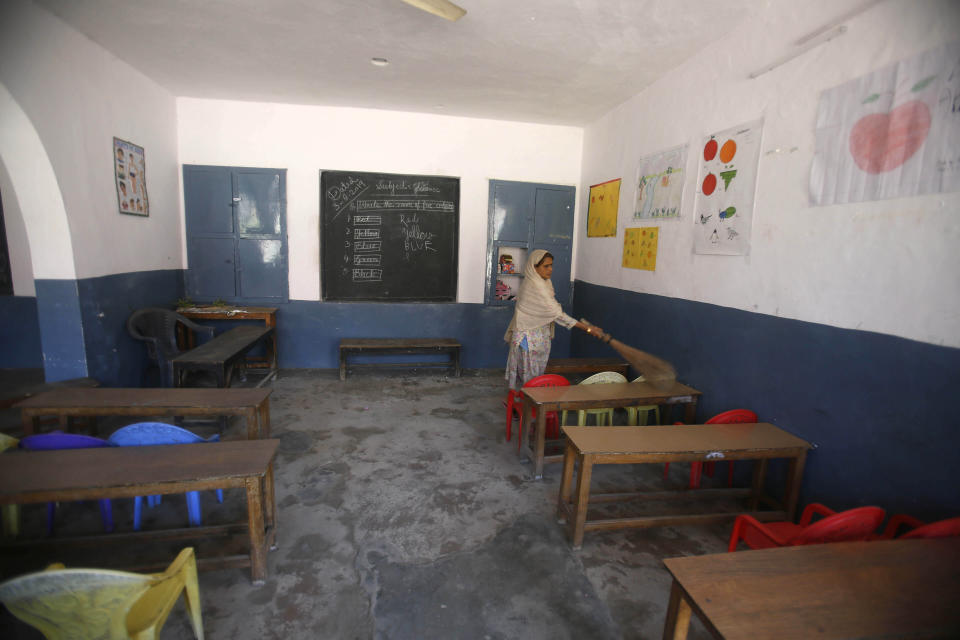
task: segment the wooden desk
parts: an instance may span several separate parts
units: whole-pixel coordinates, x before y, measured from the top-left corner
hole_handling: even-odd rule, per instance
[[[587,520],[588,501],[607,501],[634,498],[657,500],[672,498],[696,498],[708,495],[750,497],[751,515],[761,520],[793,520],[807,452],[811,445],[769,423],[752,424],[677,425],[634,427],[563,427],[567,440],[558,503],[558,518],[566,521],[573,547],[580,548],[585,530],[594,530],[709,523],[730,520],[744,511],[683,515]],[[590,495],[591,470],[595,464],[624,464],[719,460],[760,460],[754,467],[752,486],[747,489],[715,489]],[[767,469],[766,461],[771,458],[790,458],[783,504],[764,494],[763,487]],[[575,461],[579,468],[575,499],[571,504],[572,480]],[[759,501],[777,510],[771,511],[755,511]]]
[[[267,439],[180,445],[121,447],[6,453],[0,469],[0,504],[21,504],[43,502],[121,498],[223,488],[242,488],[246,490],[248,534],[250,547],[248,563],[254,583],[262,583],[267,577],[266,553],[274,544],[276,532],[276,510],[274,494],[273,463],[279,440]],[[223,530],[223,526],[207,527],[174,530],[166,533],[181,537],[201,537]],[[125,535],[146,538],[164,538],[163,531],[142,531]],[[236,558],[223,558],[224,566],[238,566]],[[104,544],[110,544],[107,535]]]
[[[178,308],[176,312],[185,317],[197,320],[262,320],[265,327],[275,329],[268,338],[267,352],[266,356],[247,356],[246,367],[251,368],[266,368],[276,370],[277,346],[277,325],[276,316],[277,308],[261,307],[229,307],[197,306],[199,307]],[[186,336],[186,348],[193,348],[195,345],[193,333],[188,331],[191,335]]]
[[[192,370],[212,372],[217,380],[218,387],[229,387],[235,367],[244,362],[245,354],[262,340],[267,339],[276,331],[272,328],[268,328],[246,325],[231,329],[216,336],[211,340],[172,359],[174,386],[178,387],[182,386],[185,374]],[[262,385],[276,374],[276,352],[270,354],[272,366],[268,374],[258,385]]]
[[[155,416],[186,417],[238,415],[246,418],[248,439],[268,438],[270,434],[270,420],[269,397],[272,392],[270,388],[230,389],[103,388],[62,388],[34,396],[15,405],[21,412],[24,435],[29,436],[37,430],[41,416],[56,415],[65,428],[69,417],[82,416],[91,417],[116,415],[125,416]]]
[[[666,391],[646,382],[577,385],[566,387],[542,387],[522,389],[523,408],[522,417],[524,428],[521,433],[528,433],[534,440],[534,449],[527,448],[527,452],[534,465],[534,478],[542,478],[544,463],[561,462],[563,455],[545,456],[545,440],[546,412],[553,411],[589,409],[593,408],[685,404],[685,422],[692,423],[695,419],[696,405],[701,392],[676,381]],[[531,424],[530,411],[535,406],[538,418],[532,431],[526,426]]]
[[[629,364],[620,358],[610,357],[603,358],[553,358],[548,360],[544,373],[564,375],[577,374],[590,374],[608,371],[620,373],[626,377],[628,373]]]
[[[664,640],[685,639],[692,610],[715,637],[727,640],[769,638],[787,640],[869,638],[960,638],[960,539],[952,538],[839,543],[791,547],[667,559],[663,562],[674,577],[663,636]]]

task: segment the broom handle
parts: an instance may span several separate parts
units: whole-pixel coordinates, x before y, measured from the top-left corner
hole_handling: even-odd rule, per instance
[[[609,343],[612,338],[610,334],[597,327],[584,318],[580,318],[580,322],[588,327],[587,333],[595,337],[605,343]]]

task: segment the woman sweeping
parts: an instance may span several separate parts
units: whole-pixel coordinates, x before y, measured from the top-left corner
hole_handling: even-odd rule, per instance
[[[598,327],[580,322],[565,313],[556,299],[551,279],[554,257],[548,252],[539,248],[530,253],[523,271],[524,277],[511,322],[503,338],[510,345],[505,377],[510,389],[519,389],[530,379],[543,374],[549,357],[555,322],[566,328],[575,327],[589,333],[603,333]]]

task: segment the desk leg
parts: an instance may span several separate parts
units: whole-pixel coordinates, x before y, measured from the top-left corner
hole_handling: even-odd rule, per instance
[[[675,579],[672,584],[665,624],[663,636],[663,640],[685,640],[687,636],[691,614],[691,608],[684,595],[682,590]]]
[[[267,548],[274,551],[278,548],[276,542],[277,523],[274,484],[273,463],[271,462],[264,477],[263,482],[265,518],[265,523],[267,534]]]
[[[341,381],[344,381],[346,378],[346,354],[342,348],[339,353],[339,376]]]
[[[572,486],[572,479],[575,457],[575,452],[572,444],[568,442],[565,448],[557,512],[558,522],[566,522],[566,514],[565,507],[570,501]]]
[[[245,478],[245,484],[246,488],[250,545],[251,577],[254,585],[260,586],[265,583],[267,575],[266,545],[265,532],[263,493],[261,487],[261,478],[257,476]]]
[[[795,521],[798,498],[801,483],[805,466],[805,460],[807,452],[803,450],[796,458],[792,458],[789,463],[787,475],[787,481],[784,498],[784,509],[786,513],[786,519],[789,521]]]
[[[748,503],[750,511],[756,511],[759,506],[759,496],[763,495],[768,466],[768,459],[754,460],[753,473],[751,487],[751,495]]]
[[[688,424],[695,424],[696,413],[697,403],[698,401],[696,396],[695,396],[686,404],[685,408],[684,421]]]
[[[533,427],[534,431],[535,446],[534,450],[535,458],[535,479],[542,479],[543,475],[545,448],[545,424],[547,411],[541,406],[538,410],[537,417]],[[532,403],[528,412],[527,403],[525,399],[525,403],[524,417],[526,418],[532,409]]]
[[[23,432],[24,437],[33,435],[39,428],[40,416],[30,413],[25,409],[21,409],[21,416]]]
[[[573,512],[572,545],[574,549],[581,549],[587,513],[593,462],[593,455],[587,454],[581,454],[577,456],[580,464],[575,501]]]
[[[266,398],[257,409],[259,416],[259,437],[265,439],[270,438],[271,434],[269,398]]]

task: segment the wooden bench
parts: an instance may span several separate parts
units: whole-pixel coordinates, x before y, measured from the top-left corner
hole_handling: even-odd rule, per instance
[[[247,325],[231,329],[216,336],[207,342],[172,359],[174,386],[179,387],[183,386],[185,374],[189,371],[208,371],[216,376],[218,387],[229,387],[237,365],[245,366],[245,355],[260,341],[271,336],[276,330],[272,327],[263,327]],[[264,384],[277,374],[276,352],[271,348],[271,342],[267,341],[268,356],[271,366],[266,376],[257,386]]]
[[[21,412],[24,436],[32,435],[36,431],[42,416],[58,416],[62,429],[66,430],[71,417],[134,416],[202,417],[236,415],[246,417],[247,439],[269,438],[270,433],[269,399],[272,389],[126,388],[103,388],[89,389],[63,388],[36,395],[15,405]]]
[[[267,551],[274,546],[276,535],[276,508],[274,494],[273,463],[279,440],[265,439],[179,445],[118,447],[5,453],[0,470],[0,505],[61,501],[126,498],[145,495],[178,494],[188,491],[239,487],[246,491],[246,523],[151,531],[41,540],[37,544],[82,545],[94,540],[110,558],[110,547],[127,541],[138,545],[138,555],[143,551],[145,539],[164,540],[234,535],[238,530],[247,533],[249,549],[245,555],[216,558],[204,557],[200,568],[250,566],[253,584],[263,584],[267,576]],[[0,543],[0,549],[6,557],[21,555],[34,541]]]
[[[620,358],[610,357],[602,358],[554,358],[548,360],[544,373],[549,374],[569,375],[576,373],[590,374],[608,371],[612,371],[620,373],[627,377],[629,364]]]
[[[67,388],[94,388],[99,387],[100,382],[92,378],[78,378],[49,383],[43,383],[21,387],[15,387],[11,390],[2,390],[0,397],[0,409],[6,409],[26,399],[51,390]]]
[[[405,367],[409,368],[447,366],[452,367],[455,376],[459,377],[461,373],[460,364],[461,343],[451,338],[345,338],[340,340],[339,349],[339,373],[341,381],[346,379],[347,365],[347,354],[433,354],[445,353],[449,355],[449,362],[438,362],[434,361],[422,362],[350,364],[351,367]]]

